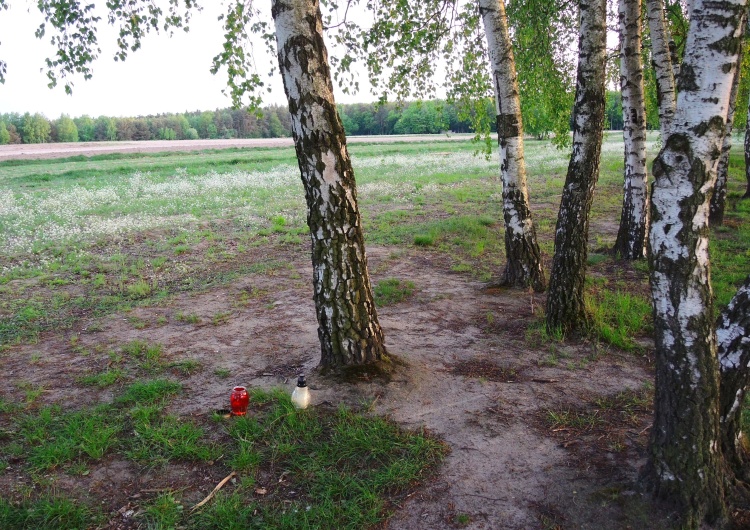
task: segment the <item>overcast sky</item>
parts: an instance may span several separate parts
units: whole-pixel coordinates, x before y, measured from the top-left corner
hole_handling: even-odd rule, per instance
[[[79,77],[74,79],[73,96],[66,96],[62,83],[50,90],[44,70],[46,57],[51,57],[54,52],[47,36],[41,40],[34,38],[34,31],[43,20],[35,5],[23,0],[12,0],[10,10],[0,12],[0,57],[7,62],[6,84],[0,84],[0,112],[39,112],[56,119],[62,112],[73,117],[83,115],[132,116],[198,110],[210,110],[231,106],[231,101],[221,93],[226,84],[226,76],[221,72],[214,76],[209,73],[212,58],[221,50],[222,29],[217,17],[221,12],[221,1],[203,2],[204,11],[193,16],[190,33],[179,31],[170,39],[164,34],[146,36],[141,49],[129,55],[125,62],[116,62],[112,59],[115,49],[116,31],[105,24],[101,24],[98,38],[102,53],[93,66],[93,79],[86,81]],[[268,104],[286,104],[280,77],[273,78],[273,94],[263,94]],[[372,101],[376,98],[367,89],[354,96],[345,96],[337,91],[336,102]],[[264,74],[267,62],[259,57],[259,67]],[[365,86],[365,80],[360,76],[360,86]]]

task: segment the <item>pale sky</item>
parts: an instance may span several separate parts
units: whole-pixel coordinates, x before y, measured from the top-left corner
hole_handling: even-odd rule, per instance
[[[7,62],[6,83],[0,85],[0,112],[39,112],[54,120],[63,113],[73,117],[83,115],[133,116],[199,110],[212,110],[231,106],[231,100],[221,93],[227,82],[223,71],[213,76],[209,72],[212,58],[222,49],[222,29],[217,17],[222,11],[221,1],[203,1],[204,11],[193,16],[188,34],[178,30],[171,39],[162,33],[145,36],[141,50],[129,55],[125,62],[113,61],[116,36],[115,29],[101,22],[98,39],[102,52],[93,66],[93,79],[85,81],[81,76],[74,78],[73,96],[66,96],[62,82],[54,89],[48,89],[45,71],[45,58],[53,55],[54,51],[47,35],[40,40],[34,37],[34,31],[43,20],[34,3],[21,0],[11,0],[10,10],[0,12],[0,57]],[[263,93],[264,103],[287,105],[279,74],[272,79],[272,94]],[[366,88],[353,96],[345,96],[337,88],[336,100],[339,104],[377,99]],[[260,54],[257,58],[259,69],[265,77],[268,60]],[[360,87],[368,86],[364,77],[360,75]]]

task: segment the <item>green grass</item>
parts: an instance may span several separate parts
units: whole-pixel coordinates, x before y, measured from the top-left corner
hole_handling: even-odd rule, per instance
[[[373,291],[376,305],[383,306],[392,305],[403,301],[411,297],[415,290],[415,286],[413,282],[409,281],[405,281],[395,278],[390,278],[379,281],[375,285]]]
[[[5,454],[14,454],[21,462],[14,465],[30,473],[49,473],[61,469],[73,475],[87,474],[89,469],[113,454],[130,460],[141,472],[177,461],[216,466],[222,476],[234,470],[240,479],[227,485],[209,504],[194,512],[184,509],[183,490],[167,490],[151,498],[137,499],[140,522],[148,528],[347,528],[363,528],[381,524],[388,515],[389,499],[430,477],[446,452],[444,444],[423,432],[404,431],[387,419],[363,415],[343,406],[334,411],[311,408],[301,412],[293,407],[286,391],[251,391],[251,415],[230,420],[208,419],[201,425],[164,412],[166,405],[182,390],[178,383],[162,379],[134,383],[125,388],[116,402],[67,412],[56,405],[13,415],[13,427],[0,442]],[[105,515],[87,493],[80,498],[31,494],[19,502],[0,501],[0,527],[8,530],[27,528],[86,528],[95,526]],[[257,495],[257,488],[263,487],[265,494]]]
[[[652,329],[650,301],[644,297],[627,292],[602,290],[587,296],[587,311],[590,318],[590,330],[593,335],[604,342],[625,350],[634,350],[638,348],[637,338],[644,335]]]
[[[64,530],[83,529],[97,527],[105,518],[101,515],[96,513],[86,506],[63,497],[46,496],[32,501],[26,500],[20,503],[14,503],[0,497],[0,528],[11,530],[33,530],[37,529],[54,530]]]

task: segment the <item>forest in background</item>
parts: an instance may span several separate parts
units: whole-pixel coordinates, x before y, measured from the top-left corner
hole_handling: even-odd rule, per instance
[[[103,116],[95,118],[86,115],[72,118],[64,114],[55,120],[38,113],[0,113],[0,144],[108,141],[185,140],[226,138],[274,138],[291,136],[289,111],[283,106],[266,106],[258,116],[244,109],[223,108],[212,111],[195,111],[178,114],[166,114],[122,118]],[[339,105],[339,111],[347,135],[435,134],[443,132],[467,133],[474,132],[470,117],[464,114],[456,104],[438,101],[395,103],[364,103]],[[619,91],[609,91],[607,99],[606,127],[612,130],[621,130],[623,126],[621,99]],[[540,120],[529,119],[529,123],[541,123],[536,127],[527,127],[527,133],[542,140],[552,133]],[[486,102],[490,116],[494,114],[493,102],[489,98]],[[650,128],[658,128],[658,116],[655,123],[650,123]],[[493,122],[491,132],[497,132]]]

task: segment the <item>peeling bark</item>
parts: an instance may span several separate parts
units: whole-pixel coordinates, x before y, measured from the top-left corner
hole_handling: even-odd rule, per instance
[[[606,0],[593,0],[580,4],[580,30],[576,96],[573,112],[573,148],[561,200],[555,234],[555,250],[546,307],[546,325],[549,330],[571,331],[582,327],[586,321],[586,316],[583,292],[585,279],[589,217],[595,184],[598,180],[605,106],[606,10]]]
[[[747,451],[744,447],[741,416],[750,376],[750,275],[729,304],[722,312],[717,325],[718,354],[721,374],[720,386],[721,440],[722,451],[727,462],[738,479],[748,481],[750,474],[745,466]]]
[[[311,235],[314,295],[322,353],[321,366],[336,367],[376,362],[386,355],[383,333],[378,322],[368,271],[354,176],[343,127],[335,106],[327,52],[323,39],[321,14],[318,0],[273,0],[272,13],[275,22],[278,58],[291,115],[294,141],[308,208],[307,220]]]
[[[624,124],[623,128],[624,144],[624,191],[622,213],[614,252],[622,258],[628,260],[641,259],[647,257],[647,235],[649,215],[648,180],[646,165],[646,126],[643,78],[643,68],[641,58],[641,0],[619,0],[620,60],[620,79]]]
[[[738,92],[740,76],[740,67],[744,50],[742,38],[739,45],[740,46],[731,89],[726,125],[726,130],[722,145],[722,149],[717,170],[717,179],[710,205],[709,224],[712,226],[721,226],[723,222],[726,205],[729,159],[732,142],[733,121],[736,108],[736,101]],[[743,36],[747,28],[747,13],[743,11],[742,18],[741,29]]]
[[[651,200],[650,260],[656,353],[655,415],[649,445],[649,458],[642,477],[647,487],[657,496],[674,502],[682,509],[682,527],[697,528],[704,522],[721,524],[726,516],[724,492],[725,466],[721,456],[719,434],[719,372],[715,331],[712,315],[712,296],[708,242],[708,219],[710,195],[715,184],[740,36],[740,23],[746,0],[694,1],[685,57],[681,70],[677,106],[672,128],[653,166],[654,183]]]
[[[657,88],[657,98],[659,109],[659,115],[662,138],[666,138],[670,130],[674,117],[676,101],[676,94],[672,55],[670,49],[670,44],[674,47],[674,43],[670,43],[669,32],[666,24],[663,0],[646,0],[649,30],[652,49],[652,65],[655,71]]]
[[[519,94],[513,53],[507,23],[504,0],[480,0],[479,5],[484,25],[490,56],[495,94],[501,177],[503,188],[503,207],[505,227],[505,246],[507,262],[502,283],[509,286],[526,288],[530,287],[539,292],[545,289],[546,283],[529,202],[524,155],[523,132]]]

